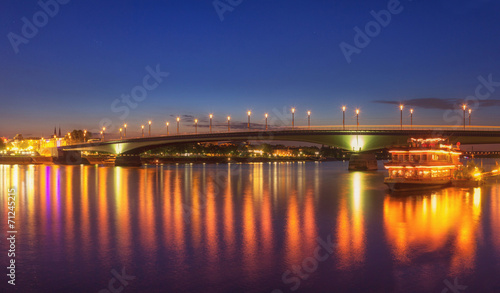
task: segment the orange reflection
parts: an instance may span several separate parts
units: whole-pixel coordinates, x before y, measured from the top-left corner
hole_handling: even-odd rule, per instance
[[[199,248],[201,244],[202,239],[201,216],[201,205],[206,203],[206,195],[204,191],[200,190],[200,178],[199,173],[194,173],[192,179],[192,192],[191,207],[186,208],[188,213],[185,216],[187,220],[192,223],[192,229],[191,233],[193,238],[193,244],[195,248]]]
[[[63,220],[65,224],[65,230],[64,234],[65,240],[72,244],[74,243],[75,225],[73,215],[74,214],[73,207],[73,172],[76,167],[72,166],[68,166],[65,171],[66,176],[65,177],[62,184],[66,185],[66,190],[64,196],[64,200],[62,204],[65,208],[65,214]],[[74,247],[70,247],[67,252],[74,255],[75,251]]]
[[[302,257],[301,250],[301,243],[300,227],[299,210],[297,200],[297,196],[296,192],[292,192],[289,196],[288,201],[288,207],[286,219],[286,226],[285,228],[286,236],[285,240],[286,244],[286,255],[287,263],[291,264],[295,264],[300,262]]]
[[[346,269],[361,264],[365,258],[365,232],[363,212],[363,196],[362,192],[363,188],[363,173],[357,172],[352,174],[351,191],[351,202],[350,204],[351,208],[349,209],[346,197],[341,197],[340,208],[337,223],[337,231],[338,249],[339,265],[341,269]]]
[[[259,268],[256,263],[257,259],[256,251],[257,247],[256,238],[255,215],[252,189],[252,185],[247,185],[247,189],[244,191],[243,198],[243,261],[245,269],[248,273],[249,276],[253,276],[253,272]]]
[[[492,186],[490,194],[495,196],[491,196],[490,210],[491,216],[491,231],[492,231],[491,235],[493,242],[494,246],[498,253],[500,253],[500,233],[497,232],[500,231],[500,195],[500,189],[498,184],[494,184],[496,185]]]
[[[25,174],[25,180],[26,192],[22,199],[22,203],[18,198],[17,205],[21,204],[25,207],[24,209],[27,213],[29,223],[33,223],[35,219],[34,218],[35,214],[33,209],[36,209],[35,198],[35,188],[36,184],[35,179],[35,165],[28,165]],[[34,225],[26,225],[25,229],[29,229],[29,236],[36,231]],[[5,191],[9,188],[2,190],[6,190]],[[36,179],[38,180],[38,176]]]
[[[82,170],[80,176],[80,183],[81,181],[80,190],[80,206],[81,210],[80,215],[80,223],[81,227],[79,233],[81,233],[81,239],[90,239],[90,224],[89,193],[89,188],[88,190],[89,182],[89,170],[93,167],[88,167],[84,166]],[[82,241],[81,245],[84,255],[88,256],[90,249],[89,241]]]
[[[263,198],[261,204],[261,234],[262,248],[264,253],[271,253],[273,245],[273,232],[272,219],[271,200],[271,196],[267,188],[263,195]]]
[[[115,167],[113,171],[115,176],[114,183],[115,207],[116,211],[115,228],[117,232],[117,244],[118,248],[117,251],[124,263],[128,259],[132,252],[129,244],[131,240],[130,213],[128,201],[130,196],[128,188],[130,186],[125,182],[128,182],[129,168]]]
[[[217,242],[218,235],[217,228],[217,217],[215,209],[215,187],[220,192],[218,187],[215,186],[214,182],[217,178],[212,177],[208,178],[208,182],[206,182],[207,188],[206,200],[205,227],[206,229],[205,240],[207,244],[208,256],[207,256],[210,261],[215,262],[217,258],[218,250],[217,252],[218,247]]]
[[[163,223],[165,231],[165,242],[170,245],[170,240],[173,233],[173,227],[171,219],[172,219],[172,205],[171,182],[172,172],[169,170],[167,170],[164,175],[165,179],[164,178],[163,199],[163,217],[164,215]]]
[[[317,236],[316,224],[315,217],[314,198],[312,190],[308,188],[306,195],[303,210],[303,222],[304,240],[304,247],[305,251],[314,251],[314,250],[318,244],[316,240]]]
[[[224,198],[224,237],[226,245],[226,249],[229,256],[232,256],[235,249],[236,249],[235,244],[234,224],[233,201],[232,187],[231,176],[231,164],[228,164],[228,170],[227,177],[226,190]]]
[[[395,197],[387,196],[384,201],[384,225],[389,243],[392,247],[392,252],[398,263],[407,264],[411,262],[410,254],[413,259],[423,254],[443,249],[452,251],[452,256],[450,264],[450,273],[457,274],[475,267],[476,240],[481,237],[477,219],[480,214],[481,188],[475,188],[471,201],[469,192],[464,192],[459,189],[446,189],[428,196],[416,196]],[[450,235],[456,235],[451,248],[447,247],[449,245]]]
[[[97,196],[98,198],[98,208],[99,212],[98,217],[98,224],[99,238],[101,249],[99,249],[99,253],[104,257],[106,252],[108,249],[110,239],[109,234],[109,221],[108,217],[107,196],[108,168],[103,167],[96,170],[98,176],[98,180],[96,183],[98,190]]]
[[[183,192],[181,185],[184,179],[179,175],[179,171],[176,167],[174,183],[173,200],[173,223],[174,233],[173,233],[175,244],[175,248],[179,254],[183,255],[184,250],[185,246],[184,231],[185,218],[190,216],[184,213],[184,208],[182,200]]]

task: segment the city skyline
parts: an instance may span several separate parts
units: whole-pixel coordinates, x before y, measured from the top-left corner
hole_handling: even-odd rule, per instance
[[[127,2],[117,6],[90,1],[85,3],[70,2],[58,4],[58,8],[26,43],[12,44],[10,33],[23,37],[24,17],[32,24],[35,15],[45,9],[37,3],[9,3],[2,13],[3,44],[2,49],[2,86],[0,92],[2,98],[0,135],[12,137],[18,133],[28,136],[42,136],[60,124],[66,130],[80,129],[99,130],[103,124],[118,134],[118,127],[124,123],[138,127],[150,120],[154,121],[153,132],[161,133],[165,122],[175,123],[177,115],[185,121],[198,119],[200,128],[206,127],[209,114],[214,114],[214,127],[225,128],[226,116],[231,115],[231,128],[246,124],[246,112],[251,110],[253,123],[264,124],[264,114],[269,113],[270,119],[278,119],[289,114],[291,107],[297,108],[296,125],[307,126],[307,111],[311,111],[311,125],[342,125],[342,106],[347,106],[346,124],[355,124],[355,108],[361,109],[360,123],[364,125],[398,125],[400,117],[399,104],[405,104],[404,120],[410,123],[409,107],[414,108],[413,121],[415,125],[454,125],[459,120],[462,103],[470,96],[476,96],[478,86],[484,85],[480,92],[488,98],[472,100],[474,125],[499,125],[494,116],[500,105],[496,84],[499,79],[497,51],[500,42],[490,33],[500,28],[496,18],[500,5],[490,1],[440,1],[436,4],[405,1],[343,2],[297,3],[245,1],[223,12],[217,10],[212,1],[151,4],[136,2]],[[369,36],[366,46],[347,56],[342,50],[342,44],[356,46],[356,40],[363,41],[356,28],[364,32],[376,20],[379,30]],[[146,96],[138,101],[123,97],[142,94],[137,86],[147,87]],[[181,131],[191,131],[193,124],[181,123]],[[382,12],[392,10],[389,17]]]

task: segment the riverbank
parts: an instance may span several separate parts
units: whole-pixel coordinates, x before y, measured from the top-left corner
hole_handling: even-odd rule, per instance
[[[12,165],[17,164],[21,165],[40,164],[54,164],[54,160],[52,157],[36,156],[0,156],[0,164],[10,164]]]
[[[142,157],[141,160],[143,164],[158,164],[181,163],[240,163],[263,162],[284,162],[307,161],[321,161],[332,160],[336,161],[338,160],[333,158],[321,159],[314,157],[301,157],[283,158],[279,158],[271,157],[273,158],[257,157]]]
[[[174,156],[168,157],[157,157],[149,156],[147,157],[141,157],[141,162],[144,164],[158,164],[195,163],[241,163],[264,162],[285,162],[308,161],[339,161],[335,158],[300,157],[290,157],[292,158],[274,157],[269,158],[261,157],[178,157]],[[13,165],[22,165],[43,164],[45,165],[60,164],[55,157],[33,156],[0,156],[0,164]],[[86,156],[82,158],[82,164],[89,165],[114,165],[115,157],[111,156]]]

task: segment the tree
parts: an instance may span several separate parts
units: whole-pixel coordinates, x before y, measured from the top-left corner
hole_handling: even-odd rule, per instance
[[[86,134],[86,138],[84,135],[84,131],[82,130],[74,130],[70,133],[71,135],[71,141],[74,142],[84,142],[84,138],[87,140],[91,138],[92,136],[90,132],[87,132]]]
[[[261,145],[261,149],[266,156],[272,155],[273,151],[274,151],[272,146],[269,144],[265,143]]]

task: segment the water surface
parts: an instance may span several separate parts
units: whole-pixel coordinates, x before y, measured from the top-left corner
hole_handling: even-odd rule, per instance
[[[127,292],[500,292],[500,185],[494,181],[479,188],[449,188],[438,191],[398,195],[390,194],[382,183],[386,172],[347,172],[347,162],[297,163],[216,164],[182,164],[134,168],[91,166],[16,166],[0,165],[1,209],[4,215],[0,225],[2,236],[0,247],[3,255],[8,249],[6,241],[7,189],[17,187],[16,289],[20,292],[99,292],[110,285]],[[121,282],[112,279],[123,272],[133,277]],[[11,288],[5,276],[0,288]]]

